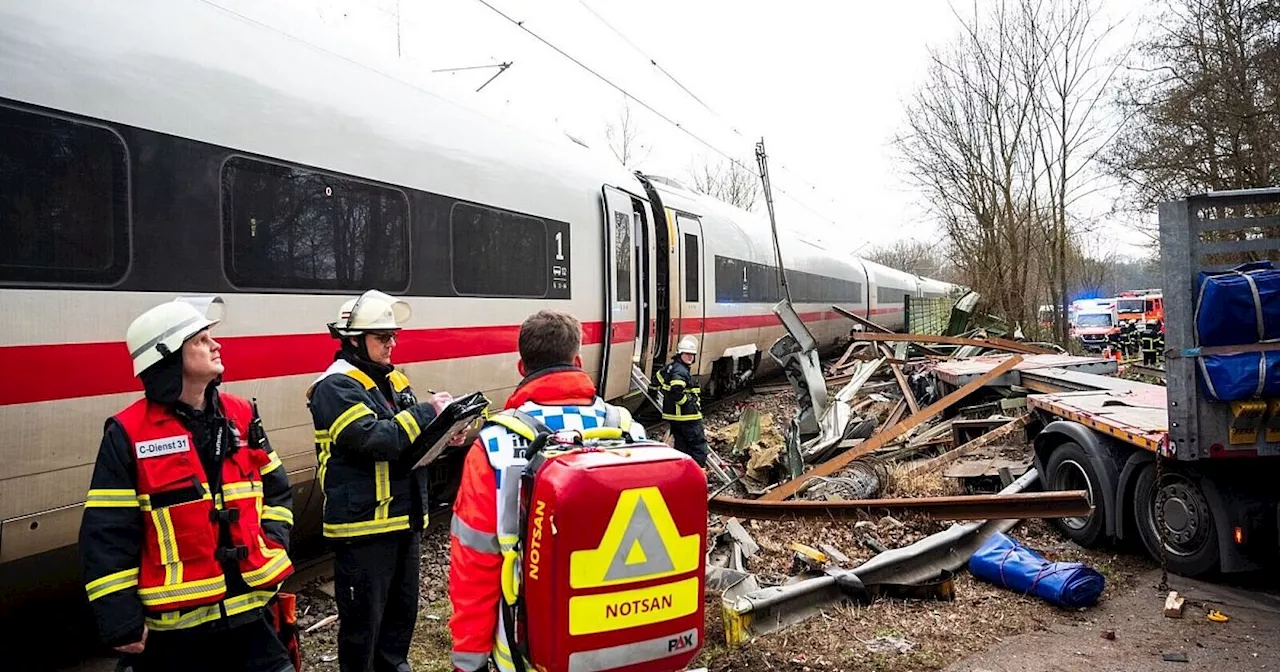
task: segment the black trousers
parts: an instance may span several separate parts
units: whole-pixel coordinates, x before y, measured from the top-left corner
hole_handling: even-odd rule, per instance
[[[338,650],[339,669],[343,672],[409,672],[407,656],[417,616],[419,588],[419,531],[402,531],[334,543],[335,593],[339,615]]]
[[[260,612],[259,618],[249,623],[231,628],[201,628],[196,631],[149,631],[143,654],[132,658],[134,672],[292,672],[295,668],[276,632],[268,622],[264,613]]]
[[[674,439],[674,448],[692,457],[701,467],[705,467],[707,458],[707,445],[702,420],[671,422],[670,426]]]

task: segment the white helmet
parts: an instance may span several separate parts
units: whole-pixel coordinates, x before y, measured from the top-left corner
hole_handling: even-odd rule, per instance
[[[183,343],[203,330],[218,323],[221,319],[210,319],[208,315],[211,307],[216,304],[220,315],[223,303],[219,296],[206,297],[180,297],[171,302],[163,303],[148,310],[134,320],[127,329],[126,344],[133,361],[134,376],[138,375],[171,354],[179,351]]]
[[[696,337],[692,336],[684,336],[679,342],[677,348],[677,354],[690,354],[697,355],[698,349],[698,343]]]
[[[398,331],[411,315],[411,309],[408,303],[377,290],[368,290],[358,298],[345,301],[339,311],[338,321],[328,323],[331,333],[336,337],[356,336],[366,331]]]

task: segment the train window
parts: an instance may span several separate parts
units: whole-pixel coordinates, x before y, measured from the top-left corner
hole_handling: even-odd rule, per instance
[[[0,281],[45,282],[77,284],[113,284],[123,278],[129,264],[128,213],[128,170],[125,146],[118,136],[108,129],[0,106],[0,228],[5,244],[0,247]]]
[[[452,276],[454,288],[459,294],[496,297],[547,297],[550,272],[547,223],[540,219],[460,202],[454,205],[451,214]],[[568,246],[559,233],[551,244],[561,256]]]
[[[387,291],[404,291],[409,281],[408,201],[403,192],[342,177],[296,167],[272,164],[235,156],[224,164],[222,175],[223,218],[227,276],[239,286],[279,289],[363,290],[374,287]]]
[[[778,278],[777,268],[773,266],[716,255],[715,271],[716,303],[777,303],[783,295]],[[793,302],[799,303],[861,303],[862,286],[859,282],[788,269],[787,280]]]
[[[697,236],[693,234],[685,233],[684,238],[685,264],[685,301],[692,303],[700,302],[699,289],[700,284],[699,271],[699,242]]]
[[[896,304],[902,304],[904,299],[910,292],[900,289],[881,286],[877,288],[877,302],[885,304],[891,303]]]
[[[632,224],[631,215],[623,212],[614,211],[615,221],[615,229],[614,236],[616,267],[615,282],[615,300],[619,302],[631,302],[631,258],[633,253],[631,236]]]

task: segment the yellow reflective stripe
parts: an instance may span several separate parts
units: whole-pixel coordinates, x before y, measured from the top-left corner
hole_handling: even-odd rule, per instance
[[[325,477],[327,473],[327,463],[331,455],[331,440],[327,430],[316,430],[315,434],[316,442],[318,449],[318,456],[319,466],[317,475],[318,481],[323,492],[325,488]]]
[[[265,521],[276,521],[286,523],[292,525],[294,521],[292,512],[288,507],[267,505],[262,507],[261,515],[261,519]]]
[[[136,491],[132,489],[90,489],[87,493],[84,508],[137,508],[139,504]]]
[[[489,418],[490,421],[507,429],[528,440],[533,440],[536,435],[535,431],[514,417],[507,415],[496,414]]]
[[[410,442],[413,442],[420,435],[421,431],[416,419],[413,415],[410,410],[405,410],[398,413],[394,416],[397,422],[405,432]]]
[[[157,535],[157,544],[160,555],[160,560],[165,568],[165,586],[181,585],[183,580],[183,566],[180,560],[174,527],[169,508],[162,508],[150,512]],[[156,588],[140,590],[140,594],[144,591],[150,591],[163,590]]]
[[[598,440],[619,439],[623,439],[623,432],[622,428],[602,427],[581,430],[581,435],[584,440]]]
[[[115,592],[137,586],[140,572],[140,568],[132,568],[113,573],[99,578],[86,584],[86,589],[89,601],[93,601]]]
[[[221,574],[215,577],[187,582],[182,582],[157,587],[139,588],[138,592],[140,600],[148,606],[161,605],[170,602],[191,600],[215,596],[226,590],[225,577]]]
[[[259,539],[260,552],[265,556],[271,559],[260,568],[241,574],[247,584],[254,587],[259,587],[278,581],[281,575],[291,567],[291,562],[286,552],[282,549],[271,549],[266,546],[264,541]]]
[[[354,537],[409,529],[410,525],[409,516],[405,515],[387,519],[349,523],[331,524],[323,523],[323,532],[326,537],[337,538]]]
[[[363,403],[357,403],[351,407],[337,418],[331,426],[329,430],[330,441],[336,440],[344,429],[357,419],[366,415],[374,415],[374,411]]]
[[[621,429],[625,432],[629,431],[632,425],[633,419],[629,411],[625,408],[621,407],[617,407],[619,412],[619,424]]]
[[[668,388],[673,389],[677,387],[686,387],[687,383],[680,379],[674,379],[668,383]]]
[[[699,420],[703,418],[702,413],[692,414],[668,414],[664,413],[661,417],[665,420],[674,421],[686,421]]]
[[[408,378],[401,372],[397,370],[394,370],[388,374],[388,380],[395,392],[400,392],[409,387],[410,384]]]
[[[343,372],[346,373],[345,374],[361,383],[365,389],[373,389],[376,387],[376,383],[367,374],[357,369],[353,368]],[[335,436],[338,434],[334,433],[332,434]]]
[[[259,499],[264,496],[261,482],[249,481],[232,483],[223,486],[222,491],[215,499],[220,508],[225,502],[234,501],[245,499]]]
[[[273,451],[269,453],[269,462],[265,465],[259,468],[259,473],[265,476],[283,465],[277,454]]]
[[[389,467],[389,462],[379,460],[375,465],[375,496],[378,502],[375,512],[375,520],[386,520],[389,516],[389,507],[392,500]]]
[[[173,630],[189,628],[219,619],[223,610],[230,616],[265,606],[275,594],[275,591],[252,591],[246,594],[229,598],[218,604],[204,606],[188,611],[177,611],[162,613],[158,618],[146,617],[146,623],[152,630]]]

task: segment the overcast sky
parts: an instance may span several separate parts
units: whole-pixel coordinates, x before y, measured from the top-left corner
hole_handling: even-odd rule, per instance
[[[904,101],[925,77],[929,46],[943,44],[955,35],[958,22],[947,0],[895,0],[891,2],[739,0],[484,0],[703,140],[754,169],[754,143],[762,136],[767,140],[779,225],[805,231],[837,250],[858,250],[904,238],[938,240],[940,236],[904,175],[891,141],[904,127]],[[604,128],[619,115],[625,96],[475,0],[206,0],[383,71],[448,86],[551,132],[565,132],[607,153]],[[687,179],[688,167],[705,156],[718,160],[723,157],[633,101],[629,105],[649,155],[638,167],[648,173]],[[1086,247],[1137,256],[1144,252],[1145,238],[1118,223],[1107,224],[1091,237]],[[1108,20],[1123,21],[1123,35],[1134,34],[1140,4],[1131,0],[1105,0]],[[509,62],[515,64],[478,93],[473,93],[496,69],[437,74],[430,71]],[[1082,203],[1085,215],[1095,215],[1109,208],[1114,192],[1103,192]],[[649,62],[654,60],[700,100],[701,104]],[[626,38],[608,28],[593,11]]]

